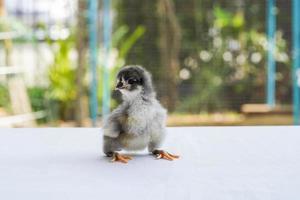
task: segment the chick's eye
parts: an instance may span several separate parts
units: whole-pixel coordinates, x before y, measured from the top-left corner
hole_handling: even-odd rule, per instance
[[[139,82],[135,79],[129,79],[128,82],[129,84],[133,84]]]

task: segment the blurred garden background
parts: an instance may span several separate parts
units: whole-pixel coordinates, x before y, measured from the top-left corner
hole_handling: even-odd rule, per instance
[[[292,0],[151,0],[144,1],[128,0],[0,0],[0,127],[94,126],[101,126],[102,118],[120,102],[119,95],[114,92],[115,76],[118,69],[127,64],[142,65],[152,73],[159,100],[169,111],[168,126],[227,125],[291,125],[296,121],[293,117],[293,75],[293,31],[292,17],[293,9]]]

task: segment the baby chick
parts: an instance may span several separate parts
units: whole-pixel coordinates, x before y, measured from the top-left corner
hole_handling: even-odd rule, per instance
[[[140,66],[125,66],[118,72],[116,89],[121,92],[123,101],[109,116],[104,125],[103,151],[108,157],[112,157],[112,161],[116,161],[126,163],[133,158],[129,156],[121,155],[116,151],[127,150],[142,150],[147,148],[150,153],[154,154],[157,158],[161,158],[169,160],[173,160],[180,157],[179,156],[171,154],[165,151],[159,149],[166,135],[165,121],[166,121],[167,112],[161,105],[156,98],[156,95],[153,87],[150,73]]]

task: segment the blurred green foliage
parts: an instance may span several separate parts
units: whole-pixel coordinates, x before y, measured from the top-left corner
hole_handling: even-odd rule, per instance
[[[46,102],[46,94],[47,88],[41,87],[31,87],[26,91],[28,91],[28,95],[30,99],[30,101],[33,111],[40,111],[45,110],[47,109]],[[11,104],[10,105],[10,100],[7,86],[0,84],[0,107],[2,107],[9,112]]]
[[[245,28],[246,20],[242,11],[230,12],[217,6],[213,10],[213,20],[207,34],[206,41],[207,47],[203,48],[199,45],[198,55],[193,57],[189,56],[184,61],[184,69],[191,74],[190,80],[186,80],[192,85],[192,91],[189,96],[183,97],[178,110],[182,112],[191,112],[212,111],[239,110],[241,105],[251,101],[264,103],[264,87],[266,75],[264,67],[265,67],[267,45],[267,39],[264,33],[252,28]],[[279,31],[276,38],[276,52],[275,58],[277,62],[287,64],[289,60],[286,51],[288,46]]]
[[[30,100],[30,101],[33,111],[43,111],[47,110],[47,102],[46,94],[47,88],[41,87],[32,87],[28,88],[28,93]]]
[[[71,51],[74,50],[75,41],[73,37],[71,36],[64,40],[50,41],[50,45],[52,46],[54,58],[53,63],[50,65],[48,74],[49,78],[49,89],[46,94],[49,99],[55,107],[57,111],[52,112],[53,114],[59,116],[52,116],[53,118],[68,119],[72,118],[74,112],[75,106],[76,89],[75,78],[75,65],[71,58]]]
[[[242,104],[249,103],[265,103],[266,57],[267,44],[265,22],[265,5],[259,0],[225,1],[196,0],[175,0],[170,2],[174,3],[177,18],[180,25],[182,37],[179,59],[180,63],[180,70],[178,76],[173,78],[180,81],[177,90],[180,100],[175,111],[191,113],[225,111],[230,110],[239,111]],[[158,0],[148,1],[127,1],[117,0],[116,7],[117,12],[116,19],[117,26],[126,25],[132,30],[139,25],[145,26],[146,32],[143,38],[139,40],[129,53],[126,59],[127,63],[138,63],[147,68],[153,75],[154,82],[158,91],[158,97],[162,99],[167,95],[166,88],[162,81],[165,77],[164,68],[160,62],[159,45],[160,36],[159,31],[159,19],[157,10]],[[278,31],[276,38],[277,44],[276,48],[277,74],[276,78],[277,86],[277,103],[290,103],[291,99],[290,90],[290,73],[289,64],[290,60],[287,39],[290,35],[284,35],[282,31]],[[285,16],[278,16],[278,21],[285,17],[285,21],[278,25],[278,30],[288,31],[281,28],[282,24],[286,25],[288,20]],[[278,2],[278,13],[287,8],[282,3]]]
[[[9,94],[6,86],[2,84],[0,84],[0,107],[2,107],[6,109],[7,110],[9,110],[10,106],[9,99]]]
[[[160,61],[159,40],[159,35],[158,24],[159,20],[158,13],[158,0],[145,1],[125,0],[114,0],[113,2],[116,13],[115,22],[114,20],[115,27],[120,27],[125,26],[128,28],[128,32],[131,33],[135,31],[137,27],[142,26],[145,30],[143,36],[136,41],[135,45],[131,47],[130,51],[127,53],[125,63],[128,64],[136,64],[141,65],[147,68],[152,74],[154,79],[160,80],[162,74],[161,71]],[[159,90],[162,88],[158,87],[157,89]]]
[[[180,62],[180,72],[174,79],[179,80],[177,91],[179,95],[176,112],[191,113],[239,110],[241,105],[245,103],[263,103],[265,99],[266,61],[267,39],[265,33],[265,5],[259,0],[225,1],[196,0],[172,0],[181,29],[182,37],[180,52],[178,58]],[[118,70],[126,64],[137,64],[145,66],[153,75],[154,82],[158,91],[158,97],[162,98],[166,94],[163,80],[165,76],[161,60],[161,55],[159,49],[160,34],[159,27],[160,20],[157,10],[158,0],[149,1],[119,0],[113,0],[113,7],[115,14],[111,50],[109,57],[110,88],[112,92],[115,85],[115,77]],[[75,75],[76,65],[75,34],[64,40],[49,41],[54,58],[48,72],[49,88],[40,88],[36,87],[28,89],[33,110],[43,110],[47,107],[57,119],[65,119],[74,114],[76,93]],[[291,99],[290,90],[290,72],[289,65],[290,60],[288,48],[288,36],[283,33],[291,29],[286,22],[290,20],[281,10],[286,9],[285,2],[278,2],[278,19],[278,30],[276,40],[277,44],[275,55],[277,63],[277,103],[290,103]],[[98,56],[98,92],[99,114],[102,107],[104,52],[100,45]],[[28,29],[18,21],[13,20],[0,21],[0,31],[12,30],[21,33],[31,33]],[[9,106],[9,96],[5,86],[0,86],[0,106],[5,107]],[[46,24],[36,24],[35,28],[48,31]],[[111,103],[112,107],[117,106],[114,98]],[[88,96],[88,84],[86,79],[86,94]],[[280,28],[280,23],[285,25],[285,29]]]
[[[53,62],[49,67],[49,71],[48,73],[50,84],[49,90],[47,92],[47,97],[55,103],[58,111],[56,114],[58,118],[62,118],[64,119],[73,114],[76,107],[75,103],[76,93],[76,75],[75,77],[76,64],[71,56],[72,52],[75,53],[74,47],[75,43],[74,36],[70,36],[65,40],[49,41],[53,51],[54,58]],[[115,62],[110,65],[109,71],[111,91],[113,91],[115,78],[118,69],[124,65],[127,54],[139,38],[144,34],[145,30],[142,26],[137,27],[136,30],[130,33],[128,27],[122,26],[112,33],[112,45],[111,54],[108,56]],[[100,48],[99,54],[98,81],[98,95],[99,111],[101,114],[101,109],[103,90],[102,84],[103,76],[103,64],[104,56],[103,49]],[[112,106],[115,107],[115,101],[112,101]],[[88,85],[86,85],[86,89],[88,92]]]
[[[47,97],[46,96],[47,88],[41,87],[31,87],[27,89],[28,93],[28,97],[29,95],[31,105],[33,112],[42,111],[43,111],[49,114],[49,112],[50,114],[49,109],[54,109],[52,108],[53,107],[49,108],[48,101]],[[37,120],[38,123],[41,124],[45,123],[49,121],[50,117],[50,116],[45,115],[47,116]]]
[[[219,28],[222,29],[228,28],[233,29],[235,28],[238,29],[242,28],[244,26],[245,22],[244,16],[242,12],[241,11],[239,12],[233,13],[226,11],[218,6],[216,6],[213,11],[215,19],[214,22],[214,26]]]
[[[145,33],[145,29],[143,26],[139,26],[132,32],[130,32],[129,28],[126,26],[121,26],[113,33],[112,38],[112,47],[111,51],[110,58],[114,60],[114,63],[111,63],[109,70],[110,89],[113,94],[114,92],[116,75],[119,69],[126,64],[126,59],[128,54],[131,49],[135,44],[143,35]],[[98,103],[99,105],[98,110],[100,114],[102,110],[102,108],[103,85],[102,80],[103,82],[103,63],[104,57],[103,59],[104,54],[103,53],[101,58],[100,56],[100,64],[98,69],[99,73],[98,86]],[[113,109],[116,105],[116,99],[113,98],[111,102],[111,106]]]
[[[49,97],[52,99],[67,103],[71,101],[75,100],[76,93],[75,78],[75,69],[70,56],[71,51],[74,46],[74,40],[71,39],[73,38],[69,38],[65,40],[59,40],[55,42],[54,47],[55,48],[54,53],[54,60],[52,64],[49,69],[49,82],[50,80]]]

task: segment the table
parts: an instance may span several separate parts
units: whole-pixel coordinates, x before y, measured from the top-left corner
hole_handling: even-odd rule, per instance
[[[180,154],[181,158],[176,161],[157,160],[145,152],[140,152],[134,155],[134,159],[127,164],[111,163],[102,153],[102,132],[100,128],[44,128],[12,129],[0,129],[0,199],[7,200],[17,199],[40,200],[69,200],[136,199],[150,200],[173,199],[186,200],[190,199],[219,200],[242,200],[246,199],[273,200],[291,200],[300,198],[300,127],[292,126],[272,126],[268,127],[190,127],[168,128],[168,136],[163,148],[175,154]]]

